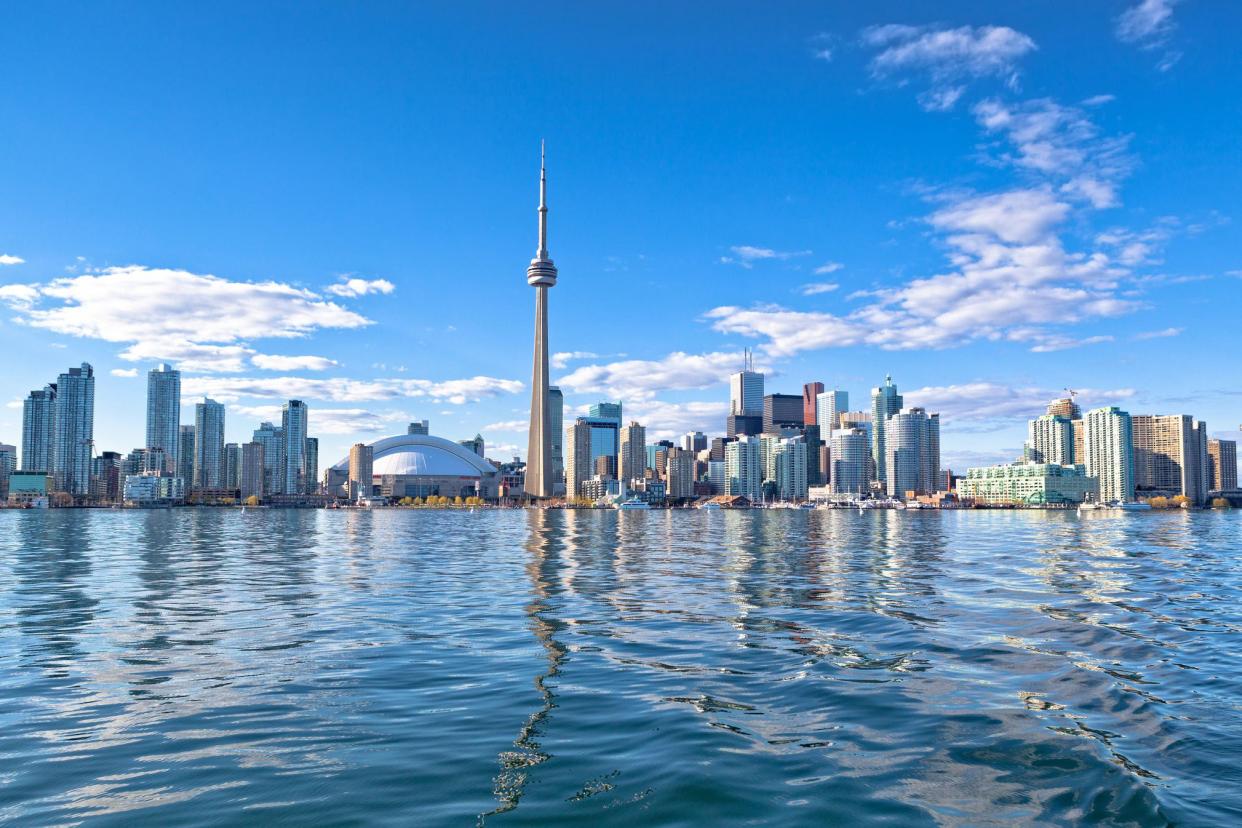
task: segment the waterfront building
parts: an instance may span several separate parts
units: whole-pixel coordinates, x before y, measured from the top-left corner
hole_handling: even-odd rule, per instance
[[[803,423],[802,397],[796,395],[784,394],[768,394],[763,399],[763,432],[772,433],[786,427],[801,427]]]
[[[0,502],[7,501],[9,477],[17,470],[17,446],[0,443]]]
[[[646,435],[645,427],[633,420],[620,430],[620,437],[618,471],[617,478],[628,484],[631,480],[644,477],[647,466]]]
[[[774,477],[780,498],[787,501],[806,500],[808,486],[807,471],[808,467],[807,456],[807,443],[801,438],[786,438],[781,440],[773,447],[774,463]]]
[[[694,452],[677,447],[668,449],[665,461],[665,468],[666,496],[671,500],[688,499],[694,497],[695,471]]]
[[[830,439],[832,432],[843,427],[841,421],[841,416],[848,410],[848,391],[835,390],[819,393],[817,400],[817,423],[822,438],[826,441]]]
[[[1098,496],[1101,501],[1132,501],[1135,495],[1132,426],[1130,414],[1114,406],[1090,410],[1084,417],[1085,468],[1088,475],[1098,480]]]
[[[180,425],[177,452],[177,470],[176,474],[184,480],[187,489],[191,487],[194,479],[194,470],[196,437],[194,425]],[[149,463],[144,463],[145,470],[149,470]],[[150,456],[149,451],[146,456]]]
[[[744,354],[744,363],[743,370],[730,376],[730,415],[763,416],[764,385],[764,375],[754,370],[753,357],[748,349]]]
[[[604,416],[589,416],[578,419],[587,423],[590,443],[589,466],[593,469],[599,457],[608,457],[615,471],[619,446],[619,434],[621,426],[621,420],[617,417],[611,416],[612,409],[603,409],[609,413]],[[599,406],[592,406],[592,410],[600,411]],[[621,408],[618,404],[616,412]]]
[[[541,148],[540,199],[538,210],[538,249],[527,270],[527,281],[536,291],[535,331],[530,413],[526,462],[525,492],[531,498],[546,498],[554,496],[556,489],[553,472],[552,420],[548,405],[549,378],[548,333],[548,289],[557,285],[558,272],[547,250],[547,202],[546,169]]]
[[[253,441],[241,445],[241,462],[239,484],[239,493],[243,501],[251,497],[263,498],[265,494],[265,445],[259,442]]]
[[[667,487],[664,481],[654,478],[644,478],[636,481],[630,492],[632,497],[652,505],[661,505],[665,503],[667,496]]]
[[[140,475],[127,475],[124,480],[123,491],[124,502],[136,505],[149,506],[171,504],[184,501],[186,497],[185,481],[181,477],[170,475],[164,472],[157,471],[144,473]]]
[[[224,488],[235,491],[240,489],[242,454],[241,447],[235,443],[226,443],[224,449],[225,462],[224,483]]]
[[[429,422],[426,418],[422,420],[414,421],[409,423],[407,430],[408,435],[429,435]]]
[[[224,405],[205,397],[203,402],[195,404],[194,446],[194,461],[192,483],[193,489],[224,489],[225,465],[224,443],[225,425],[225,410]]]
[[[725,450],[725,495],[743,496],[753,501],[759,501],[761,497],[761,487],[763,483],[760,438],[752,435],[747,435],[727,444]]]
[[[707,469],[707,478],[710,489],[712,495],[720,495],[725,493],[726,485],[725,481],[726,473],[725,469],[726,465],[724,460],[713,460],[708,460]]]
[[[1211,481],[1210,488],[1214,491],[1221,491],[1234,490],[1238,488],[1238,471],[1236,447],[1236,442],[1231,440],[1217,439],[1210,439],[1208,443],[1208,452]]]
[[[317,437],[307,437],[306,442],[305,479],[306,483],[305,492],[309,494],[319,494],[318,470],[319,466],[318,461],[319,441]],[[482,438],[478,437],[478,454],[482,457]]]
[[[48,505],[48,497],[53,492],[54,480],[46,471],[20,470],[13,473],[9,476],[7,502],[10,507],[25,508],[44,506]]]
[[[1050,463],[1058,465],[1072,464],[1075,460],[1073,441],[1073,433],[1072,420],[1060,415],[1046,414],[1028,422],[1028,461],[1036,463]]]
[[[304,401],[294,399],[287,402],[282,406],[282,435],[280,451],[280,487],[276,493],[290,495],[302,494],[306,491],[307,459],[308,409]]]
[[[355,502],[371,496],[372,490],[374,451],[372,446],[362,443],[356,443],[350,450],[348,465],[348,490],[347,495],[349,500]]]
[[[1135,415],[1131,418],[1133,447],[1134,485],[1136,494],[1153,495],[1185,495],[1193,505],[1202,505],[1206,500],[1210,482],[1207,433],[1205,424],[1189,415]]]
[[[124,458],[120,453],[112,451],[105,451],[92,460],[91,488],[90,495],[93,501],[108,503],[115,503],[121,499],[123,478],[121,472],[124,462]]]
[[[871,476],[871,440],[867,431],[860,428],[844,428],[834,430],[831,436],[829,485],[833,494],[853,494],[857,495],[870,490]]]
[[[93,431],[95,380],[92,366],[83,362],[80,367],[70,369],[58,376],[56,393],[52,469],[57,489],[77,497],[89,495],[92,458],[94,453]]]
[[[31,391],[23,404],[23,419],[21,465],[22,471],[36,471],[50,473],[53,467],[54,445],[54,432],[57,386],[53,382],[42,389]]]
[[[499,495],[500,469],[457,442],[431,435],[416,435],[402,434],[370,443],[372,472],[371,483],[386,498],[441,496],[450,498],[476,496],[491,499]],[[333,476],[349,476],[351,456],[346,456],[332,466]],[[359,479],[360,488],[366,484]]]
[[[279,493],[282,480],[280,471],[283,441],[283,429],[270,422],[264,422],[253,432],[252,441],[262,446],[262,458],[264,466],[262,489],[263,496]]]
[[[804,384],[802,396],[803,404],[803,424],[808,425],[818,425],[818,397],[825,391],[823,382],[816,381]]]
[[[874,388],[871,393],[872,409],[872,452],[877,480],[882,484],[887,483],[887,459],[886,431],[889,418],[898,413],[903,407],[903,398],[898,393],[890,376],[886,376],[885,385]]]
[[[935,491],[939,480],[939,414],[929,414],[920,407],[904,408],[888,418],[885,427],[885,481],[887,494],[892,497],[902,497],[911,491],[921,494],[929,494]]]
[[[592,450],[591,423],[585,418],[579,417],[566,431],[565,451],[566,494],[568,498],[582,497],[582,484],[594,474],[591,460]]]
[[[957,478],[957,492],[960,499],[995,505],[1027,505],[1031,506],[1075,504],[1099,498],[1099,481],[1094,477],[1088,476],[1085,466],[1050,463],[1014,463],[988,467],[968,469],[966,477]]]
[[[559,497],[565,495],[564,452],[563,444],[564,438],[564,399],[562,391],[557,386],[550,386],[548,392],[548,413],[550,425],[551,457],[551,470],[553,495]]]
[[[167,465],[166,471],[175,473],[177,469],[177,453],[179,449],[181,396],[181,373],[167,364],[162,364],[148,372],[146,420],[146,448],[159,448]]]

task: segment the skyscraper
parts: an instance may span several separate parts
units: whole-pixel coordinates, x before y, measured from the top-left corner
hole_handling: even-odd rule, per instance
[[[928,414],[922,407],[905,408],[888,418],[885,431],[886,461],[886,491],[892,497],[902,497],[908,491],[927,493],[935,492],[939,481],[939,414]]]
[[[680,448],[669,448],[666,453],[665,466],[666,496],[670,499],[686,499],[694,496],[695,471],[695,463],[693,451]]]
[[[184,487],[187,493],[190,489],[194,478],[195,441],[195,425],[180,425],[177,451],[177,476],[182,478],[184,482]],[[148,469],[152,468],[148,462]]]
[[[647,464],[647,458],[645,438],[645,428],[635,421],[620,430],[619,458],[617,479],[628,485],[631,480],[644,477]]]
[[[280,492],[280,487],[282,483],[281,468],[281,461],[283,445],[283,429],[269,422],[263,422],[253,433],[252,440],[262,447],[263,478],[262,487],[262,494],[266,495]]]
[[[743,370],[730,376],[730,415],[748,415],[757,416],[763,414],[764,382],[764,375],[753,368],[753,357],[748,349],[745,353]]]
[[[264,483],[265,471],[264,454],[265,450],[263,444],[252,441],[241,446],[240,496],[243,500],[253,497],[262,498],[264,494]]]
[[[304,487],[303,491],[307,494],[317,494],[319,490],[318,469],[318,461],[319,441],[317,437],[307,437],[305,443],[305,462]],[[477,436],[478,455],[483,456],[483,442],[481,436]]]
[[[566,429],[565,452],[566,493],[569,498],[581,497],[583,493],[583,484],[593,475],[593,465],[591,459],[591,424],[586,418],[579,418]]]
[[[803,422],[807,425],[818,425],[818,404],[819,396],[824,392],[824,386],[822,382],[815,381],[803,385]]]
[[[1208,451],[1211,476],[1211,490],[1216,491],[1233,490],[1238,488],[1238,471],[1236,447],[1236,442],[1231,440],[1213,439],[1208,441]]]
[[[777,484],[779,495],[783,500],[803,500],[807,497],[808,475],[807,444],[802,437],[780,439],[774,449],[774,479]]]
[[[1136,492],[1146,492],[1154,495],[1170,493],[1184,495],[1195,505],[1200,505],[1206,500],[1210,479],[1206,426],[1189,415],[1135,415],[1131,417],[1133,446],[1134,484]]]
[[[888,418],[899,412],[903,406],[903,398],[898,394],[897,389],[893,384],[890,376],[886,376],[885,385],[873,389],[871,393],[872,405],[872,448],[877,480],[882,484],[887,482],[886,465],[886,427]]]
[[[52,467],[57,489],[78,496],[89,495],[93,453],[94,378],[92,366],[83,362],[80,367],[70,369],[58,377],[56,395]]]
[[[225,461],[224,488],[233,491],[240,489],[241,483],[242,450],[240,445],[233,443],[227,443],[224,448]]]
[[[1114,406],[1089,410],[1084,419],[1085,466],[1088,476],[1097,478],[1099,485],[1099,496],[1101,501],[1133,501],[1135,492],[1134,477],[1132,424],[1130,414]]]
[[[535,338],[532,377],[532,390],[525,478],[525,490],[527,495],[534,498],[554,497],[555,489],[553,477],[552,424],[548,402],[549,381],[548,374],[548,305],[547,290],[556,285],[558,272],[548,253],[547,238],[546,168],[541,147],[541,160],[538,249],[527,270],[528,284],[536,288]]]
[[[57,385],[52,383],[39,390],[31,391],[23,404],[23,424],[21,462],[21,471],[37,471],[50,474],[53,469],[55,408]]]
[[[1049,403],[1046,409],[1046,414],[1053,416],[1060,416],[1070,420],[1081,419],[1082,415],[1080,408],[1072,396],[1057,399]]]
[[[290,400],[282,406],[282,429],[280,473],[281,477],[279,493],[290,495],[302,494],[306,491],[308,411],[306,404],[300,400]]]
[[[733,496],[743,496],[753,501],[761,501],[761,492],[763,472],[761,458],[760,437],[748,435],[726,444],[725,449],[725,494]]]
[[[831,438],[830,461],[830,481],[831,489],[834,494],[859,494],[869,490],[871,475],[871,440],[867,431],[860,428],[847,428],[834,431]]]
[[[782,427],[796,427],[804,424],[803,417],[802,398],[795,395],[785,394],[771,394],[763,397],[762,403],[763,423],[763,432],[779,431]]]
[[[163,364],[148,372],[145,448],[157,448],[162,449],[167,471],[175,472],[177,468],[177,454],[179,442],[180,412],[181,400],[180,387],[181,381],[180,372],[167,364]]]
[[[557,386],[550,386],[548,392],[548,407],[550,427],[551,452],[552,458],[551,470],[552,480],[551,485],[555,496],[563,496],[565,492],[564,461],[564,399],[562,391]]]
[[[827,443],[830,439],[833,431],[842,428],[840,415],[848,410],[848,392],[839,390],[833,390],[818,394],[817,402],[817,423],[819,427],[821,438]]]
[[[202,402],[195,405],[193,489],[219,489],[224,487],[225,469],[224,439],[225,429],[225,409],[223,405],[206,397]]]
[[[17,469],[17,450],[16,446],[0,443],[0,504],[7,499],[10,477]]]
[[[1028,432],[1027,461],[1037,463],[1049,463],[1059,465],[1069,465],[1075,463],[1072,420],[1060,415],[1046,414],[1028,422]]]
[[[373,473],[373,462],[374,452],[372,446],[358,442],[350,449],[349,457],[348,498],[352,501],[356,501],[363,497],[369,497],[371,492]]]

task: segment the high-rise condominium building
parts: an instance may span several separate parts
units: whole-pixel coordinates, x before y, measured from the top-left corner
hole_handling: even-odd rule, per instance
[[[1210,484],[1210,473],[1206,425],[1189,415],[1135,415],[1131,418],[1132,424],[1134,483],[1136,493],[1164,494],[1168,493],[1185,495],[1196,506],[1205,502]]]
[[[225,409],[223,405],[206,397],[203,402],[195,404],[195,434],[193,480],[193,489],[219,489],[224,487],[225,467],[224,441],[225,427]]]
[[[885,430],[887,494],[898,498],[910,491],[929,493],[936,491],[939,481],[940,450],[939,414],[929,414],[920,407],[904,408],[888,419]]]
[[[730,376],[730,415],[763,415],[764,384],[764,375],[753,370],[753,359],[747,350],[743,370]]]
[[[815,381],[803,385],[803,424],[808,425],[818,425],[818,399],[825,389],[822,382]]]
[[[177,452],[177,470],[176,475],[184,480],[186,492],[190,489],[194,478],[194,470],[196,437],[194,425],[180,425]],[[147,451],[148,461],[148,470],[153,470],[150,461],[152,453]]]
[[[227,443],[224,448],[225,460],[224,487],[229,490],[234,491],[240,489],[240,485],[242,461],[242,450],[240,445],[236,443]]]
[[[770,432],[778,431],[785,427],[800,427],[804,424],[803,417],[802,398],[796,395],[784,394],[768,394],[763,399],[763,432]]]
[[[575,498],[583,496],[583,485],[593,475],[592,450],[592,424],[587,418],[578,418],[566,429],[565,452],[566,492],[568,498]]]
[[[307,463],[308,407],[302,400],[290,400],[282,406],[281,479],[280,493],[292,495],[301,494],[306,491]]]
[[[1236,490],[1238,486],[1238,471],[1236,447],[1236,442],[1231,440],[1211,439],[1208,443],[1208,450],[1211,479],[1210,487],[1214,491]]]
[[[830,487],[834,494],[859,494],[869,491],[871,478],[871,440],[867,431],[859,428],[836,429],[832,434],[830,444]]]
[[[550,436],[551,444],[551,484],[554,496],[563,496],[565,492],[564,451],[564,400],[563,393],[557,386],[550,386],[548,390],[548,414],[551,432]]]
[[[1028,422],[1028,461],[1038,463],[1049,463],[1057,465],[1071,465],[1075,462],[1073,442],[1073,431],[1072,420],[1060,415],[1046,414]]]
[[[263,480],[262,486],[264,495],[280,493],[280,487],[283,481],[280,469],[284,438],[282,428],[269,422],[263,422],[253,433],[252,440],[262,446],[262,460],[264,465]]]
[[[848,410],[848,391],[835,390],[819,393],[817,400],[817,422],[821,437],[826,443],[830,440],[832,432],[841,428],[841,415]]]
[[[7,500],[10,476],[17,470],[17,448],[13,445],[0,443],[0,504]]]
[[[666,453],[665,466],[666,497],[672,499],[686,499],[694,496],[695,471],[695,461],[693,452],[682,448],[669,448]]]
[[[93,453],[93,425],[95,381],[92,367],[84,362],[80,367],[70,369],[58,377],[56,395],[52,466],[57,489],[78,496],[89,495]]]
[[[628,485],[631,480],[644,477],[646,466],[646,456],[645,427],[635,421],[620,429],[619,457],[617,478]]]
[[[362,443],[355,443],[350,451],[349,458],[348,499],[352,501],[357,501],[361,498],[370,496],[373,477],[373,464],[374,452],[372,446]]]
[[[1100,501],[1132,501],[1135,495],[1132,423],[1130,415],[1114,405],[1089,411],[1084,418],[1085,465],[1088,476],[1097,478]]]
[[[318,468],[319,441],[317,437],[308,437],[305,442],[306,449],[305,470],[305,494],[315,494],[319,493]],[[479,456],[483,457],[483,441],[481,436],[476,435],[474,443],[477,447]]]
[[[179,441],[181,394],[181,374],[166,363],[148,372],[146,423],[146,448],[160,448],[167,467],[163,470],[172,473],[176,472]]]
[[[1076,420],[1082,417],[1081,409],[1071,396],[1070,397],[1060,398],[1049,403],[1046,410],[1047,415],[1063,417],[1070,420]]]
[[[53,468],[56,403],[57,386],[53,382],[42,389],[31,391],[23,404],[23,425],[22,438],[21,471],[37,471],[50,474]]]
[[[265,492],[264,488],[265,472],[265,450],[264,445],[258,442],[252,441],[241,446],[242,457],[239,490],[243,500],[253,497],[262,498]]]
[[[743,496],[753,501],[761,501],[762,473],[760,438],[755,436],[747,435],[725,445],[725,494],[733,496]]]
[[[808,476],[807,444],[803,438],[782,438],[774,448],[774,475],[772,479],[776,482],[779,496],[782,500],[792,501],[805,500],[807,496]]]
[[[886,440],[887,420],[903,408],[903,399],[893,384],[890,376],[886,376],[885,385],[874,388],[871,393],[872,407],[872,452],[877,478],[882,484],[887,482],[886,459],[887,455]]]

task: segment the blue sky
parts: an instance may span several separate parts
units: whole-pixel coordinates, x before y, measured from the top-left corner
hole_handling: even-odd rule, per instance
[[[186,422],[197,393],[226,402],[229,440],[242,440],[289,395],[307,398],[327,463],[354,441],[400,432],[409,418],[430,418],[434,433],[460,439],[481,430],[500,458],[524,443],[534,299],[523,273],[535,247],[539,139],[549,142],[550,249],[562,275],[551,295],[551,341],[569,406],[617,398],[655,434],[722,430],[729,374],[751,346],[772,390],[794,393],[809,379],[848,390],[856,409],[888,372],[910,401],[942,411],[945,466],[1006,459],[1021,447],[1026,420],[1063,387],[1080,388],[1085,406],[1116,403],[1136,413],[1195,413],[1221,434],[1242,422],[1234,360],[1242,268],[1238,221],[1242,6],[1226,3],[1121,0],[1096,3],[804,3],[627,4],[445,5],[410,3],[18,4],[0,28],[0,246],[1,442],[20,442],[20,398],[70,365],[89,360],[97,369],[97,448],[126,451],[142,443],[146,370],[163,358],[182,364]]]

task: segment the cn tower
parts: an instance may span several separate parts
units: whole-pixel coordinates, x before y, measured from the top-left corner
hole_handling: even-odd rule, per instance
[[[536,289],[535,331],[528,447],[525,476],[525,492],[531,498],[548,498],[554,495],[554,482],[552,478],[552,438],[548,402],[548,288],[555,286],[557,279],[557,270],[547,251],[547,214],[545,153],[541,142],[541,160],[538,249],[527,270],[527,282]]]

